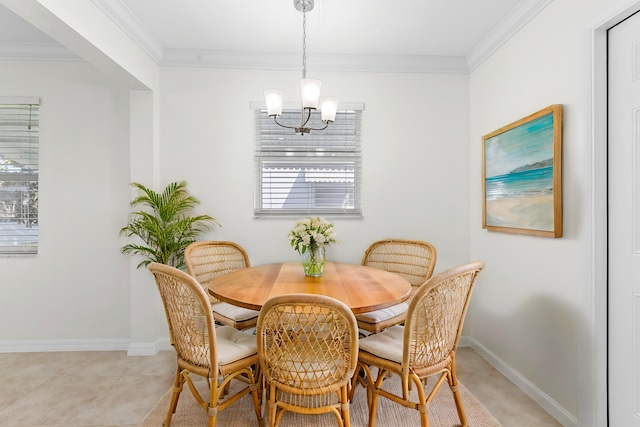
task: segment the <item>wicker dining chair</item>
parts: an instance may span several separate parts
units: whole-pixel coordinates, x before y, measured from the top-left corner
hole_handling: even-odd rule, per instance
[[[157,263],[149,263],[148,268],[153,274],[162,299],[169,328],[171,343],[177,354],[177,369],[174,383],[172,387],[172,396],[164,426],[169,427],[185,381],[199,405],[208,413],[208,427],[215,427],[217,414],[245,395],[251,394],[258,424],[263,425],[260,398],[257,392],[261,389],[257,347],[255,337],[228,326],[221,326],[216,328],[208,297],[199,283],[191,276],[173,267]],[[207,380],[210,393],[208,401],[203,398],[194,385],[191,375],[199,375]],[[223,399],[229,384],[233,379],[248,384],[233,395]]]
[[[284,413],[288,411],[304,414],[317,414],[331,412],[336,416],[339,426],[350,427],[348,388],[357,363],[358,347],[358,332],[355,318],[351,310],[344,303],[327,296],[311,294],[290,294],[271,298],[263,305],[257,324],[258,352],[266,390],[268,425],[274,427],[278,425]]]
[[[222,275],[236,270],[250,266],[250,260],[244,248],[234,242],[220,241],[202,241],[192,243],[185,249],[184,256],[188,271],[206,290],[210,281]],[[209,294],[212,309],[214,313],[214,319],[221,324],[233,327],[240,330],[248,329],[256,325],[259,312],[220,301]]]
[[[362,265],[381,269],[395,273],[407,279],[412,286],[412,296],[419,286],[432,276],[436,262],[436,250],[434,246],[427,242],[416,240],[392,239],[375,241],[368,247],[363,256]],[[401,324],[404,320],[411,297],[407,301],[382,309],[356,315],[359,328],[370,333],[377,333],[391,326]]]
[[[443,382],[447,381],[453,394],[460,422],[463,427],[468,426],[458,388],[455,360],[455,355],[473,288],[479,273],[484,267],[483,262],[472,262],[437,274],[424,283],[416,292],[409,306],[404,326],[396,325],[381,332],[361,339],[359,345],[360,350],[357,372],[363,371],[366,379],[369,410],[369,427],[374,427],[379,395],[387,398],[406,407],[420,411],[421,427],[429,427],[428,408]],[[401,395],[396,395],[382,388],[384,380],[388,378],[388,373],[396,373],[400,378],[402,391]],[[428,377],[438,374],[439,377],[428,396],[425,395],[424,385]],[[353,384],[350,395],[351,400],[360,375],[354,375]],[[377,372],[372,371],[372,367],[377,368]],[[411,392],[415,388],[413,400]]]

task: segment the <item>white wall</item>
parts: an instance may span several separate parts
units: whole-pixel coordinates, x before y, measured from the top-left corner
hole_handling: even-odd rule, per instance
[[[379,74],[353,73],[310,73],[323,81],[323,93],[335,93],[345,102],[365,102],[362,123],[363,135],[363,219],[328,218],[334,222],[340,243],[328,249],[328,259],[359,263],[367,246],[376,239],[394,237],[420,239],[433,243],[438,250],[436,271],[468,261],[468,106],[468,75]],[[254,265],[285,260],[297,260],[297,254],[289,245],[287,235],[296,219],[253,219],[253,150],[254,142],[252,101],[261,101],[265,88],[278,87],[285,91],[285,101],[299,100],[299,72],[286,72],[181,68],[163,68],[161,72],[161,175],[164,183],[184,179],[193,193],[203,201],[199,210],[215,217],[224,225],[209,233],[208,238],[235,240],[246,248]]]
[[[0,257],[0,322],[3,326],[0,347],[35,349],[63,343],[63,349],[112,347],[119,342],[127,343],[129,338],[129,262],[119,252],[121,242],[117,232],[126,222],[129,198],[128,94],[91,66],[83,63],[0,62],[0,95],[5,96],[38,96],[41,101],[40,121],[39,254],[32,257]]]
[[[40,252],[36,257],[0,257],[3,285],[0,289],[0,323],[16,325],[2,334],[0,348],[14,350],[138,347],[143,353],[166,338],[166,327],[153,282],[143,271],[130,271],[138,261],[123,257],[119,251],[124,241],[117,233],[126,222],[130,189],[129,140],[129,91],[109,82],[87,63],[1,62],[0,94],[41,96],[41,137]],[[363,128],[364,174],[363,197],[364,219],[335,220],[341,242],[330,250],[331,259],[358,263],[366,246],[375,239],[393,237],[424,239],[438,247],[438,270],[468,261],[468,158],[467,153],[468,93],[467,76],[402,74],[328,74],[317,75],[345,101],[364,101]],[[160,102],[160,187],[174,180],[187,180],[190,190],[203,201],[199,209],[218,218],[224,226],[211,231],[209,238],[237,240],[247,248],[254,264],[297,259],[286,238],[294,220],[253,220],[253,116],[248,104],[261,98],[265,87],[278,86],[285,88],[288,97],[296,100],[298,73],[227,70],[164,69]],[[133,294],[150,303],[131,307]]]
[[[627,1],[594,0],[590,1],[556,0],[475,71],[470,77],[470,127],[471,189],[481,189],[481,136],[552,104],[564,104],[563,161],[563,189],[564,235],[559,239],[503,234],[483,230],[481,223],[481,191],[472,191],[470,201],[470,243],[471,257],[485,260],[487,266],[481,278],[470,310],[467,326],[474,347],[519,385],[534,395],[542,405],[565,425],[596,426],[594,403],[596,394],[602,394],[606,384],[594,384],[595,373],[583,368],[592,368],[597,345],[606,345],[591,323],[596,307],[602,307],[602,299],[595,300],[594,295],[603,294],[606,283],[593,281],[593,242],[594,212],[592,154],[595,144],[604,144],[604,140],[592,140],[592,30],[613,13],[631,3]],[[601,364],[594,367],[601,372],[606,368]]]
[[[593,185],[594,146],[604,142],[592,140],[591,103],[591,30],[634,2],[626,0],[556,0],[469,76],[445,75],[342,73],[310,73],[323,80],[324,92],[336,94],[344,101],[363,101],[364,220],[334,220],[341,243],[330,249],[330,259],[356,263],[371,240],[388,237],[418,238],[432,242],[438,250],[437,271],[475,258],[487,262],[478,282],[464,331],[475,348],[530,393],[565,425],[598,426],[592,410],[596,386],[585,366],[604,372],[605,366],[592,363],[598,341],[593,329],[594,297],[606,284],[594,282],[593,271]],[[97,343],[166,338],[152,282],[142,270],[131,273],[131,262],[120,255],[117,232],[127,219],[130,176],[158,177],[160,187],[183,178],[202,203],[199,210],[215,216],[224,224],[206,238],[236,240],[248,249],[253,264],[297,259],[285,238],[294,220],[253,220],[253,122],[249,102],[261,100],[264,88],[283,87],[287,101],[297,100],[299,72],[161,68],[159,93],[152,98],[158,105],[159,155],[156,161],[129,169],[128,94],[86,64],[26,63],[1,62],[0,96],[41,96],[41,252],[36,258],[1,257],[0,323],[15,327],[2,329],[0,348],[75,341],[98,349]],[[558,239],[491,233],[481,229],[481,136],[553,103],[564,104],[563,168],[564,236]],[[137,327],[146,318],[144,309],[152,313],[152,326]],[[142,311],[140,301],[150,301]]]
[[[472,337],[542,390],[546,390],[550,397],[574,415],[577,405],[575,365],[577,354],[577,314],[582,310],[575,298],[580,282],[579,270],[582,248],[589,236],[578,228],[584,199],[589,183],[580,180],[588,172],[589,146],[581,143],[576,136],[575,99],[577,95],[575,81],[576,56],[574,28],[566,23],[564,16],[553,12],[558,2],[555,2],[471,75],[471,127],[470,150],[472,161],[471,188],[481,189],[481,136],[552,104],[564,104],[563,163],[564,215],[564,237],[557,239],[492,233],[482,229],[482,201],[480,191],[471,193],[471,253],[486,262],[486,268],[473,301],[470,316]]]

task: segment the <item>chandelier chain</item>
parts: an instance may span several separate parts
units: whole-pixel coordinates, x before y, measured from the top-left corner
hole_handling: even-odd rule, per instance
[[[303,64],[303,74],[302,78],[305,79],[306,77],[306,13],[307,1],[303,0],[302,4],[303,20],[303,41],[302,45],[303,49],[303,58],[302,56]]]

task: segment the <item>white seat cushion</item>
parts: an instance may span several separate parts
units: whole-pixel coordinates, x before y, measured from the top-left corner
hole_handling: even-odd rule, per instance
[[[359,340],[359,348],[367,352],[382,358],[390,360],[398,363],[402,363],[403,346],[404,330],[404,326],[396,325],[376,334],[372,334]]]
[[[250,356],[257,353],[257,344],[256,337],[237,330],[229,326],[220,326],[216,328],[216,337],[218,361],[219,365],[225,365]]]
[[[390,319],[407,312],[408,304],[403,302],[399,304],[389,307],[382,309],[364,313],[358,314],[355,316],[357,320],[363,322],[372,324],[379,323],[386,320]]]
[[[259,314],[259,311],[249,309],[237,306],[224,302],[220,302],[212,304],[212,310],[227,318],[237,321],[243,321],[251,319],[255,317],[257,318]]]

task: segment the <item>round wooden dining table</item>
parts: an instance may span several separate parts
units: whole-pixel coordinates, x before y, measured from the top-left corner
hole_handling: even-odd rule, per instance
[[[209,283],[209,292],[215,297],[224,302],[259,311],[263,304],[271,297],[286,294],[302,293],[326,295],[341,301],[351,308],[354,314],[372,311],[398,304],[408,299],[411,293],[411,285],[406,279],[394,273],[361,265],[329,262],[325,263],[323,277],[311,277],[305,276],[301,263],[292,262],[270,264],[240,269],[220,276]]]

